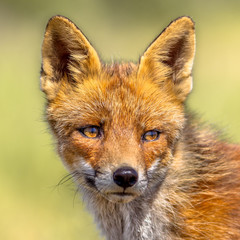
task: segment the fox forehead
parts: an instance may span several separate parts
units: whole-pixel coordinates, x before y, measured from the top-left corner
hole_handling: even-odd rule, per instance
[[[111,122],[123,127],[139,124],[145,129],[150,129],[159,127],[165,124],[165,118],[169,125],[171,121],[178,122],[182,117],[182,105],[170,90],[172,88],[161,88],[150,79],[142,79],[137,77],[136,65],[116,65],[103,67],[102,72],[77,82],[74,86],[62,84],[55,99],[48,108],[49,114],[72,124],[84,125],[89,124],[94,125],[98,125],[103,122],[111,120]]]

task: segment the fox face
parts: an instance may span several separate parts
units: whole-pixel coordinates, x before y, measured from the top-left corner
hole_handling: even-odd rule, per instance
[[[80,30],[69,20],[61,16],[51,18],[46,29],[42,50],[41,87],[47,98],[47,119],[57,140],[59,154],[68,170],[72,173],[79,187],[85,192],[102,197],[112,202],[129,202],[145,194],[149,194],[162,183],[174,158],[180,136],[185,123],[184,108],[184,102],[192,87],[191,73],[195,49],[194,23],[190,18],[186,17],[179,18],[170,24],[153,42],[145,51],[138,64],[134,63],[106,65],[101,62],[95,50]]]

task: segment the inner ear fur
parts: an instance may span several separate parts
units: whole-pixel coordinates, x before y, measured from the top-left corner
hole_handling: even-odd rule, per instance
[[[195,34],[194,23],[191,18],[187,17],[181,17],[172,22],[150,45],[147,49],[143,55],[140,60],[138,73],[139,77],[150,78],[161,86],[169,85],[172,86],[174,92],[178,98],[182,101],[184,101],[186,97],[192,89],[192,76],[191,76],[194,57],[195,51]],[[172,84],[168,84],[170,80]]]
[[[87,75],[96,73],[100,68],[101,64],[98,55],[87,39],[79,29],[67,18],[60,16],[55,16],[49,20],[46,29],[42,46],[42,59],[41,82],[42,90],[47,94],[48,98],[53,98],[55,95],[61,81],[66,81],[71,84],[77,81],[81,81]]]

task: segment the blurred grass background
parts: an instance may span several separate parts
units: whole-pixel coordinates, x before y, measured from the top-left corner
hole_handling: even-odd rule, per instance
[[[239,59],[240,51],[240,0],[172,0],[168,1],[160,0],[124,0],[120,1],[112,0],[71,0],[67,1],[27,0],[1,0],[0,7],[0,127],[0,240],[46,240],[81,239],[88,240],[100,238],[91,217],[86,211],[78,196],[74,198],[74,186],[67,184],[56,188],[54,187],[66,173],[64,168],[55,153],[53,141],[43,120],[44,104],[44,97],[39,88],[39,74],[41,62],[41,45],[46,23],[51,16],[61,14],[68,17],[78,25],[96,48],[103,59],[109,62],[113,59],[137,61],[139,57],[151,41],[168,25],[171,20],[183,15],[190,15],[196,23],[197,41],[197,50],[194,68],[194,90],[188,101],[189,107],[197,111],[204,120],[214,123],[229,134],[230,139],[235,142],[240,140],[240,63]]]

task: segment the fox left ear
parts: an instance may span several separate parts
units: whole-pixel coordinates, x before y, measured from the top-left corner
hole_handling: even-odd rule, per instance
[[[192,78],[191,74],[195,51],[195,38],[194,23],[191,18],[187,17],[182,17],[177,19],[170,24],[153,42],[147,49],[142,57],[141,56],[138,73],[138,76],[144,78],[150,78],[159,85],[163,87],[171,87],[176,95],[180,100],[180,101],[184,101],[186,97],[192,88]]]
[[[48,100],[52,99],[56,96],[59,86],[64,83],[67,84],[72,84],[81,81],[86,75],[93,74],[99,71],[101,63],[96,52],[82,32],[68,19],[62,16],[55,16],[48,21],[42,47],[42,60],[41,83],[41,88],[46,93]]]

